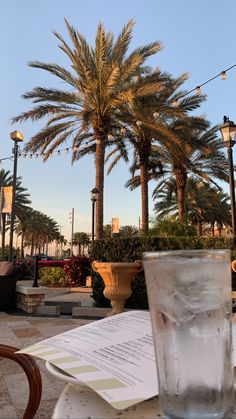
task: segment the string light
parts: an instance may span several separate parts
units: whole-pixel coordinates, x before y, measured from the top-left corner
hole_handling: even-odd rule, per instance
[[[175,108],[179,106],[180,103],[179,100],[175,99],[174,101],[173,99],[172,106],[172,107],[176,107]]]
[[[195,94],[199,96],[201,93],[201,87],[199,86],[198,85],[195,89]]]
[[[209,83],[215,79],[219,77],[223,80],[226,80],[227,78],[227,72],[229,72],[232,68],[236,67],[236,63],[225,70],[222,71],[216,75],[207,80],[203,83],[197,86],[199,88],[200,88],[205,85]],[[181,98],[195,91],[196,88],[195,88],[188,91],[183,95],[179,98]]]
[[[192,89],[181,95],[176,99],[173,100],[171,106],[177,108],[180,104],[180,99],[181,99],[190,94],[194,92],[197,95],[201,95],[202,91],[201,87],[209,83],[215,79],[219,77],[223,80],[227,80],[228,76],[227,73],[236,66],[236,64],[235,64],[231,66],[205,81],[204,83],[198,85]],[[78,151],[78,146],[74,146],[72,147],[68,147],[65,149],[61,150],[57,150],[57,156],[61,155],[61,151],[65,151],[67,155],[68,153],[71,148],[74,152]],[[120,134],[125,135],[127,131],[125,127],[120,128]],[[160,113],[158,111],[154,111],[153,116],[155,119],[159,117]],[[112,134],[110,132],[107,136],[108,140],[112,140],[114,138]],[[18,156],[21,157],[25,158],[28,156],[27,153],[21,154],[23,153],[19,153]],[[138,127],[142,125],[142,121],[137,119],[136,124]],[[8,157],[6,158],[0,159],[0,163],[4,160],[8,159],[12,160],[13,157]],[[41,154],[44,159],[47,155],[48,154],[44,152]],[[53,156],[53,152],[49,152],[49,157]],[[31,158],[35,155],[31,153],[30,155],[29,153],[29,158]],[[89,146],[89,142],[85,142],[85,146]],[[38,152],[35,156],[37,159],[39,156]],[[95,141],[98,142],[98,140]]]
[[[222,71],[220,74],[220,76],[222,80],[226,80],[227,79],[227,75],[226,71]]]

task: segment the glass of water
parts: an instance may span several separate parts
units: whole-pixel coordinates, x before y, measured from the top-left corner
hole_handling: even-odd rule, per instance
[[[147,252],[143,254],[144,267],[152,325],[157,364],[160,404],[166,418],[191,419],[214,419],[227,418],[227,413],[234,407],[234,382],[232,358],[231,312],[232,314],[230,250],[181,250],[177,251]]]

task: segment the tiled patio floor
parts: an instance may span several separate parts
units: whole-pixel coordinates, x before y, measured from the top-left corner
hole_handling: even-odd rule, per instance
[[[91,320],[81,320],[61,317],[59,318],[32,317],[23,315],[9,315],[0,311],[0,343],[10,345],[19,348],[23,348],[49,337],[53,336],[78,326],[91,322]],[[27,379],[22,369],[12,361],[0,358],[0,419],[15,419],[21,418],[27,403],[28,397],[28,390]],[[46,369],[43,360],[36,360],[40,368],[43,384],[42,400],[35,418],[39,418],[50,419],[55,404],[65,384],[51,375]]]

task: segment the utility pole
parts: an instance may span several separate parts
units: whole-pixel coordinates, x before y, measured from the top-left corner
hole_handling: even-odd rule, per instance
[[[73,254],[73,242],[74,226],[74,208],[72,208],[72,212],[70,214],[71,218],[70,216],[72,226],[71,231],[71,250],[70,254],[72,258]]]

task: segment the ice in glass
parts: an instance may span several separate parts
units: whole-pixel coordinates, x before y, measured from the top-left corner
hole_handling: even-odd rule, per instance
[[[167,418],[196,419],[219,419],[225,417],[234,404],[231,323],[231,281],[230,250],[190,250],[188,251],[169,251],[144,253],[143,257],[149,304],[152,323],[158,375],[160,404],[163,412]]]

